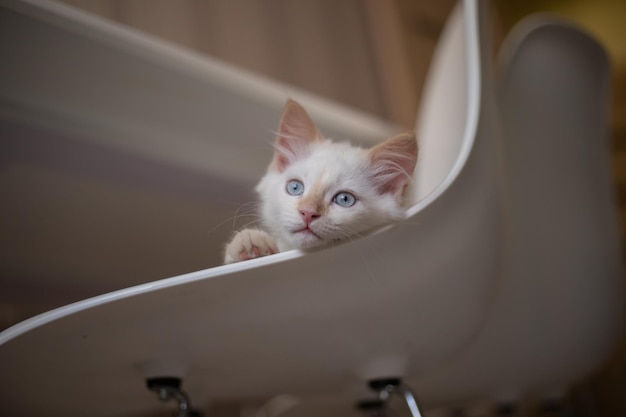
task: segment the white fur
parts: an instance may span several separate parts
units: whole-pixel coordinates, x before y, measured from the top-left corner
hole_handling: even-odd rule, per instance
[[[275,238],[281,251],[297,248],[305,249],[323,245],[350,237],[384,224],[402,219],[405,214],[405,208],[402,203],[403,199],[391,193],[379,193],[372,175],[373,168],[366,150],[343,143],[333,143],[327,139],[310,143],[308,155],[291,163],[281,172],[271,167],[256,187],[262,203],[261,215],[264,228]],[[309,227],[313,233],[294,232],[307,226],[298,209],[298,201],[313,192],[320,196],[318,203],[323,208],[321,216],[313,221]],[[358,200],[352,207],[342,207],[333,202],[334,195],[343,191],[351,192]],[[300,180],[304,185],[304,194],[297,196],[287,194],[286,185],[291,180]]]

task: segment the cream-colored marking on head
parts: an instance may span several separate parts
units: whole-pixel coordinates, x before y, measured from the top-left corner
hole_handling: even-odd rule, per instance
[[[302,198],[298,199],[297,206],[297,210],[309,211],[314,212],[320,216],[327,214],[327,206],[324,202],[325,191],[327,190],[326,184],[329,182],[323,178],[318,178],[313,184],[311,188],[304,194]]]

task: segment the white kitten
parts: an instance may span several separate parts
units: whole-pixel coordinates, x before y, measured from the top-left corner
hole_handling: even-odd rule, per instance
[[[417,144],[413,133],[405,133],[391,138],[368,150],[363,149],[344,143],[334,143],[322,136],[304,109],[293,100],[288,100],[279,124],[274,156],[267,172],[256,187],[262,203],[261,216],[264,230],[245,229],[236,233],[232,240],[226,245],[224,263],[236,262],[291,249],[308,249],[329,244],[403,218],[409,201],[408,192],[417,157]]]

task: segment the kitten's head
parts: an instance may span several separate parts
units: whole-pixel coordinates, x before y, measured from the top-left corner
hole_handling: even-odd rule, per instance
[[[417,145],[413,133],[406,133],[393,137],[368,150],[363,149],[344,143],[335,143],[323,138],[306,112],[297,102],[289,100],[279,123],[274,156],[266,174],[256,188],[262,203],[262,219],[265,226],[277,240],[282,250],[293,248],[306,249],[334,242],[404,217],[407,200],[407,191],[417,158]]]

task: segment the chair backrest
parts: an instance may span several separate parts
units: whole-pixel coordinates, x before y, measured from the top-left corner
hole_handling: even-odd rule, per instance
[[[503,157],[507,181],[508,255],[506,269],[510,284],[507,288],[518,302],[531,333],[518,332],[520,338],[510,341],[521,352],[525,352],[524,360],[508,362],[519,364],[518,380],[536,380],[539,367],[554,380],[583,374],[598,366],[612,347],[622,321],[623,292],[619,228],[610,167],[608,133],[610,97],[610,71],[608,57],[600,44],[579,28],[554,16],[536,15],[520,23],[503,44],[498,97],[503,141]],[[568,337],[546,325],[546,317],[567,331]],[[543,315],[535,315],[535,305],[543,305]],[[526,301],[519,294],[533,294]]]
[[[468,108],[467,67],[468,54],[462,4],[459,3],[450,16],[443,31],[432,59],[427,79],[424,85],[416,130],[420,149],[419,159],[416,171],[416,190],[418,199],[422,199],[440,185],[450,173],[459,155],[466,125]]]

